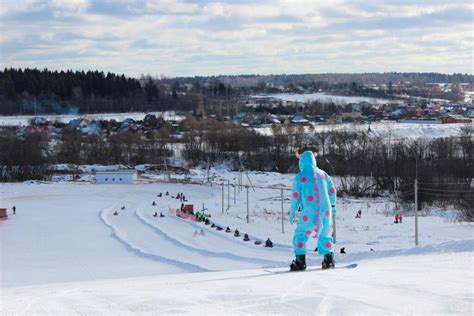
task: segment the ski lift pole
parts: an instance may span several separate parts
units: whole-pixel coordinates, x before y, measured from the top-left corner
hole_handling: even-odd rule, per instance
[[[228,200],[227,209],[228,211],[230,208],[230,181],[228,178],[228,185],[227,183],[228,187],[228,197],[227,195]]]
[[[283,188],[280,189],[281,197],[281,216],[282,220],[281,218],[282,228],[282,234],[284,234],[284,205],[283,192]]]
[[[247,214],[246,219],[248,224],[249,222],[249,187],[248,185],[244,186],[246,187],[246,192],[247,208]]]
[[[237,191],[236,193],[237,188],[236,183],[236,179],[234,176],[234,186],[233,184],[234,188],[234,206],[236,203],[236,195]]]
[[[222,214],[224,214],[224,183],[222,183],[222,205],[221,203],[222,209]]]

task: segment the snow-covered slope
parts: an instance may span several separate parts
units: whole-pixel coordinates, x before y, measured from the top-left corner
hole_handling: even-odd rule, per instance
[[[65,283],[41,286],[34,286],[2,289],[2,313],[76,315],[81,314],[176,314],[191,313],[197,315],[255,314],[322,315],[351,315],[422,314],[426,315],[441,314],[452,314],[473,315],[473,256],[468,251],[454,254],[430,254],[394,257],[382,259],[361,261],[357,269],[307,272],[276,275],[269,274],[262,270],[251,270],[173,275],[102,281]]]
[[[279,190],[249,190],[251,221],[246,223],[245,190],[237,194],[235,205],[232,195],[230,208],[221,214],[221,188],[174,184],[98,185],[83,183],[32,183],[0,185],[1,206],[17,206],[17,214],[0,223],[0,314],[17,313],[23,314],[152,313],[279,313],[288,314],[419,313],[468,313],[472,310],[473,294],[473,278],[474,228],[472,224],[456,222],[436,215],[420,216],[420,246],[413,247],[413,217],[405,216],[403,224],[393,224],[390,202],[343,199],[338,205],[338,237],[336,258],[338,266],[357,261],[360,266],[354,270],[319,271],[278,275],[269,274],[263,270],[269,267],[287,267],[293,256],[291,242],[294,227],[285,222],[285,234],[281,232]],[[251,242],[205,225],[174,217],[167,209],[181,205],[178,199],[170,198],[178,192],[183,192],[197,210],[204,204],[214,223],[250,234]],[[291,177],[263,173],[250,175],[254,184],[288,183]],[[269,237],[276,243],[271,249],[252,243]],[[307,263],[319,266],[321,257],[309,250]],[[354,212],[360,208],[364,209],[362,219],[354,219]],[[166,218],[152,217],[154,212],[164,212]],[[157,197],[157,193],[170,191],[170,196]],[[220,173],[221,178],[234,177],[232,173]],[[340,247],[345,247],[347,254],[339,254]]]

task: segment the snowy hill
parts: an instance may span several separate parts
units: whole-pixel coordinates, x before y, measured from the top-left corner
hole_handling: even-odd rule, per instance
[[[274,267],[287,267],[293,256],[291,245],[293,229],[286,220],[285,233],[281,232],[280,202],[277,198],[279,190],[250,190],[251,222],[246,224],[245,190],[237,194],[235,203],[221,215],[221,188],[175,184],[99,185],[84,183],[24,183],[20,184],[1,184],[2,207],[16,205],[18,213],[0,222],[1,270],[1,296],[0,313],[47,314],[191,313],[196,314],[311,314],[446,313],[471,314],[473,307],[473,256],[474,240],[472,224],[457,222],[434,213],[420,217],[420,247],[413,246],[413,217],[405,216],[403,224],[393,224],[393,206],[388,201],[343,199],[338,205],[338,241],[335,248],[338,267],[355,261],[360,266],[353,270],[320,271],[274,275],[263,270]],[[204,204],[214,223],[250,234],[250,242],[202,224],[181,219],[170,214],[167,209],[180,206],[179,200],[170,198],[178,192],[183,192],[197,210]],[[287,182],[290,176],[278,177],[273,174],[254,178],[255,185],[271,176],[275,183]],[[308,263],[319,266],[322,259],[308,248]],[[269,237],[276,243],[271,249],[252,243]],[[359,208],[363,209],[362,219],[354,219],[354,212]],[[165,218],[153,217],[154,212],[164,212]],[[156,197],[158,193],[167,191],[171,196]],[[347,254],[339,254],[340,247],[345,247]],[[234,176],[222,172],[222,178]]]

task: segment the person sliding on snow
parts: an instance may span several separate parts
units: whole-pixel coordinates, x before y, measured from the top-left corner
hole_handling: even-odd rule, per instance
[[[294,251],[296,258],[292,263],[290,267],[290,271],[306,270],[306,243],[313,230],[318,240],[318,253],[325,256],[322,265],[322,269],[334,268],[334,256],[332,247],[333,239],[329,232],[332,214],[336,212],[336,190],[330,177],[322,170],[317,168],[315,156],[312,151],[303,151],[300,157],[299,166],[300,171],[296,176],[293,184],[292,193],[292,199],[290,211],[290,223],[293,224],[297,219],[297,226],[295,230],[293,241]],[[295,213],[300,208],[299,214]]]

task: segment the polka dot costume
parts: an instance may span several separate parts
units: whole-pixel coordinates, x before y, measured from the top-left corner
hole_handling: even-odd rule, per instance
[[[306,244],[310,236],[314,232],[313,238],[317,238],[317,242],[318,252],[322,255],[332,252],[333,239],[329,232],[331,223],[332,214],[335,213],[336,195],[336,189],[333,185],[331,178],[323,171],[316,166],[316,162],[312,151],[306,151],[301,156],[299,164],[300,171],[295,178],[292,190],[292,199],[290,211],[290,220],[298,219],[293,239],[294,251],[296,255],[306,254]],[[298,209],[301,212],[297,213]]]

